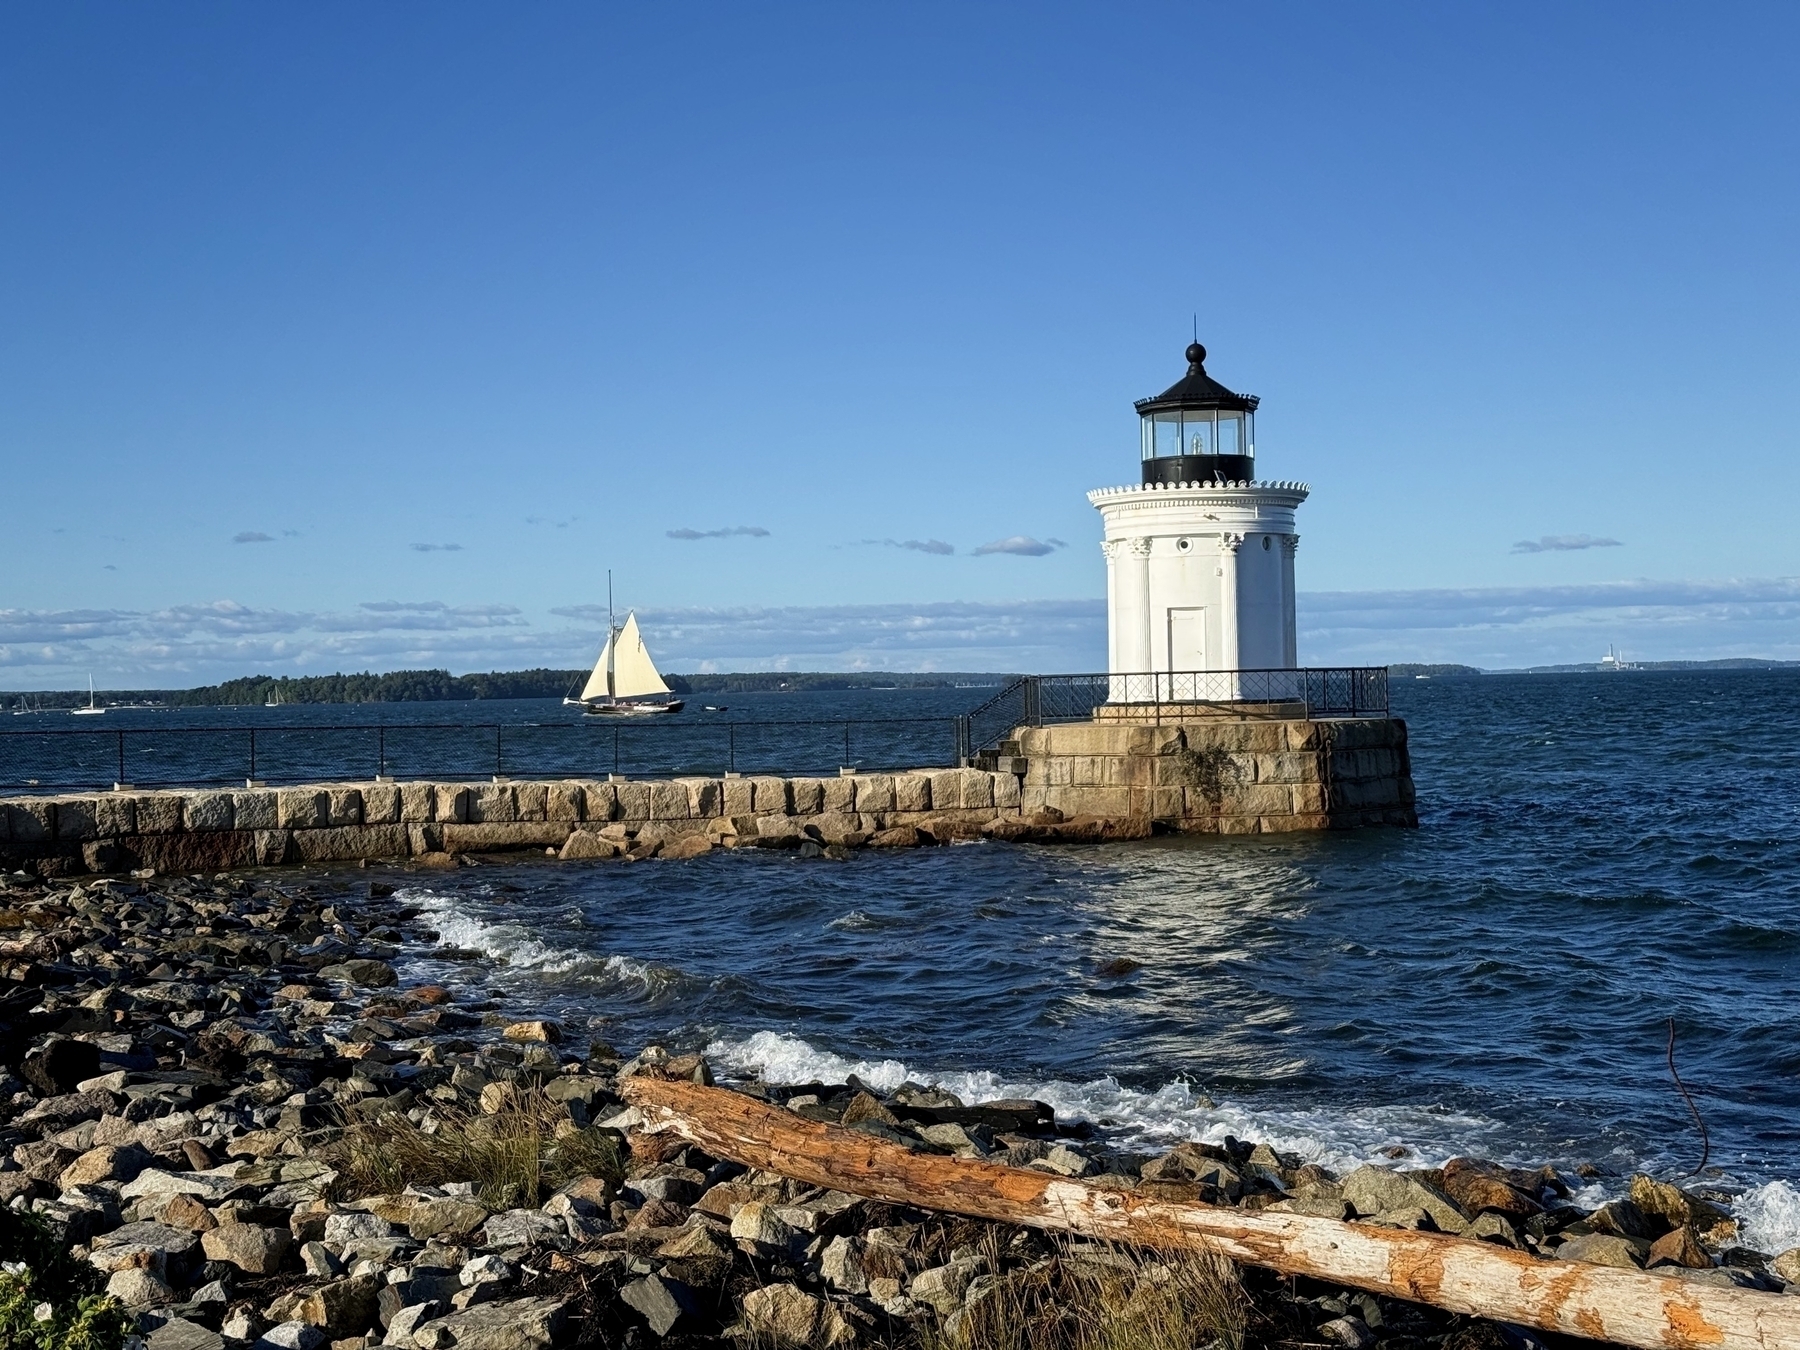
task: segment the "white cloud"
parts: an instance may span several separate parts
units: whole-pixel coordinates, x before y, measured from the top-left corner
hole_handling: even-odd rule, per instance
[[[899,540],[891,538],[882,539],[864,539],[856,542],[862,546],[882,546],[940,556],[949,556],[955,553],[955,545],[936,539],[919,540],[915,539]]]
[[[1580,534],[1576,535],[1543,536],[1538,539],[1518,541],[1512,546],[1511,553],[1526,554],[1553,551],[1576,551],[1594,548],[1619,547],[1623,544],[1615,539]]]
[[[743,536],[760,538],[769,536],[771,531],[759,526],[737,526],[703,531],[690,528],[681,528],[665,531],[668,538],[686,541]]]
[[[590,663],[607,619],[602,605],[572,606],[534,617],[510,605],[387,599],[336,612],[254,608],[228,599],[159,609],[0,610],[0,682],[16,690],[84,685],[89,670],[112,688],[203,683],[255,672],[298,673],[439,666],[461,671],[547,666],[572,669]],[[1560,586],[1302,593],[1298,598],[1301,658],[1306,665],[1379,664],[1400,660],[1461,661],[1491,669],[1598,658],[1610,641],[1640,660],[1742,656],[1800,658],[1800,577],[1689,582],[1639,581]],[[1105,603],[1100,598],[1010,602],[638,609],[652,650],[666,669],[1096,670],[1105,666]]]
[[[1020,535],[990,542],[977,547],[971,551],[974,556],[1005,554],[1020,556],[1044,556],[1066,546],[1062,541],[1054,539],[1044,542],[1029,536]]]

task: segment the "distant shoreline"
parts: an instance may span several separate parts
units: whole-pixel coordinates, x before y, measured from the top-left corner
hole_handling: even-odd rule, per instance
[[[293,677],[258,675],[190,689],[100,689],[94,697],[108,706],[195,707],[481,701],[561,698],[570,695],[589,671],[541,669],[452,675],[447,669]],[[1019,677],[1015,672],[767,672],[667,675],[672,690],[683,695],[907,689],[999,688]],[[1597,662],[1491,670],[1455,663],[1393,663],[1386,668],[1395,680],[1460,678],[1503,675],[1688,672],[1800,669],[1800,661],[1753,658],[1729,658],[1705,661],[1642,661],[1619,670]],[[0,691],[0,710],[63,711],[89,702],[88,689]]]

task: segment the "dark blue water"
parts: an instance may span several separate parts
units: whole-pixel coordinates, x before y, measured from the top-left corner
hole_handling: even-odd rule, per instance
[[[1667,1018],[1676,1018],[1678,1061],[1710,1127],[1716,1184],[1751,1189],[1739,1206],[1760,1246],[1800,1243],[1800,1069],[1800,672],[1473,678],[1397,684],[1394,703],[1410,725],[1422,828],[1315,836],[1170,840],[1086,849],[982,844],[823,861],[745,850],[680,863],[519,865],[472,869],[416,884],[447,936],[509,958],[499,969],[419,961],[416,975],[485,982],[629,1049],[652,1039],[708,1049],[725,1066],[795,1080],[852,1068],[878,1080],[936,1079],[970,1095],[1032,1093],[1148,1141],[1178,1135],[1264,1137],[1338,1165],[1401,1145],[1430,1160],[1463,1151],[1522,1161],[1684,1173],[1699,1161],[1700,1140],[1666,1068]]]
[[[846,764],[869,770],[956,763],[955,717],[996,692],[995,687],[694,695],[679,714],[631,718],[595,717],[553,699],[333,705],[109,708],[100,717],[71,716],[69,711],[6,713],[0,723],[0,790],[90,790],[125,781],[141,788],[233,784],[251,778],[274,784],[375,776],[454,779],[495,775],[592,777],[617,772],[643,777],[726,773],[832,774]]]

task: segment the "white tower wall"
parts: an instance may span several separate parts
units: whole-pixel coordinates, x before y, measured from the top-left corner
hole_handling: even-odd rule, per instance
[[[1297,660],[1294,600],[1295,509],[1309,494],[1303,484],[1254,483],[1228,486],[1139,485],[1099,490],[1088,495],[1105,522],[1103,548],[1107,561],[1109,671],[1114,674],[1296,668]]]

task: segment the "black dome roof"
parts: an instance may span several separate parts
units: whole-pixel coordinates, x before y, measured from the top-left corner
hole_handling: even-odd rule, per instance
[[[1207,352],[1204,347],[1196,341],[1185,350],[1189,366],[1183,378],[1159,395],[1137,401],[1134,405],[1140,415],[1177,410],[1228,410],[1251,412],[1257,408],[1259,400],[1256,396],[1236,394],[1206,374],[1203,364]]]

